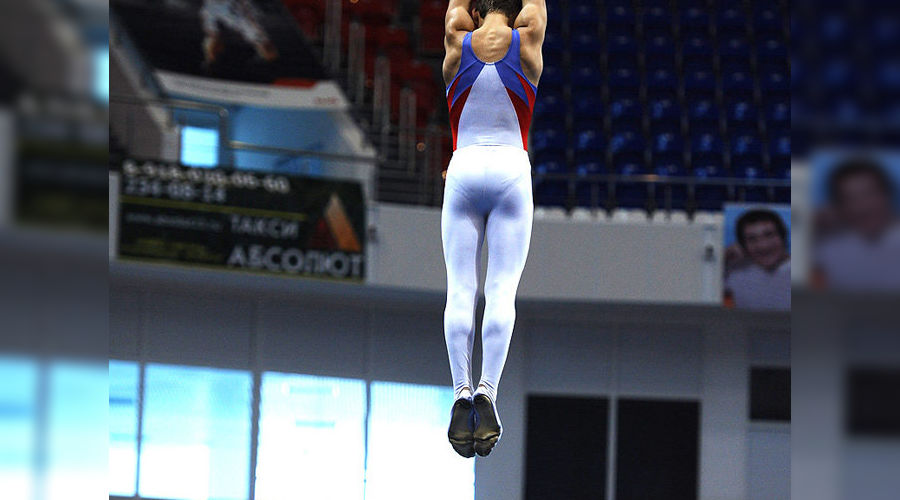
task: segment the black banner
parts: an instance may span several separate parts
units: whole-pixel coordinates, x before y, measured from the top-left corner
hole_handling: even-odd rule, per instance
[[[297,276],[359,281],[365,278],[365,207],[361,183],[356,182],[284,175],[259,171],[194,168],[164,162],[125,160],[121,167],[118,250],[120,257]]]

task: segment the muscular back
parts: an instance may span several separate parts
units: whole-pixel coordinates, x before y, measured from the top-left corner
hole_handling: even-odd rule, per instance
[[[521,43],[520,54],[523,72],[532,84],[537,85],[543,68],[541,49],[544,38],[547,14],[545,0],[523,0],[523,7],[516,19],[512,21],[512,26],[506,26],[483,23],[478,28],[470,12],[470,0],[450,0],[445,22],[445,58],[443,64],[443,74],[445,83],[449,86],[459,69],[462,53],[463,40],[467,32],[472,32],[472,47],[476,57],[485,62],[492,62],[502,59],[510,47],[512,36],[512,29],[518,29]]]

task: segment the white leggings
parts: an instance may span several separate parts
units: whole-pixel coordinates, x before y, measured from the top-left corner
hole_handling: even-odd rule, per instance
[[[487,394],[494,399],[509,347],[515,319],[515,296],[530,244],[533,216],[531,169],[527,152],[520,148],[508,146],[468,146],[455,151],[449,166],[445,187],[441,222],[443,249],[447,273],[447,298],[444,319],[445,334],[456,398],[460,397],[465,388],[476,389],[471,382],[471,360],[475,331],[475,312],[480,272],[481,250],[486,236],[488,247],[488,261],[484,292],[486,301],[482,327],[483,362],[480,383]]]

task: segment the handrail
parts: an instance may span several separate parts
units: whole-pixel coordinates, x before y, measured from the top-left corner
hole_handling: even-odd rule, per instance
[[[264,153],[282,154],[294,156],[313,156],[324,159],[336,161],[341,161],[353,163],[365,163],[370,164],[377,161],[377,157],[373,156],[351,155],[299,149],[260,145],[241,141],[237,141],[231,140],[226,143],[226,148],[233,151],[250,151]]]
[[[533,178],[553,180],[574,180],[591,183],[610,182],[621,182],[655,184],[709,185],[742,186],[767,187],[790,187],[792,181],[785,179],[760,178],[754,179],[731,177],[700,178],[687,176],[666,176],[651,174],[632,175],[628,174],[593,174],[583,175],[576,172],[556,172],[552,173],[534,173]]]

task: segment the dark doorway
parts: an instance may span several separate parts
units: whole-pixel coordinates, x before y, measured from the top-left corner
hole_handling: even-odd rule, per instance
[[[622,399],[618,401],[617,423],[616,474],[616,500],[696,500],[698,496],[698,484],[699,428],[700,406],[697,402]]]
[[[529,396],[527,411],[526,500],[605,500],[607,458],[608,400],[604,398],[592,398]]]

